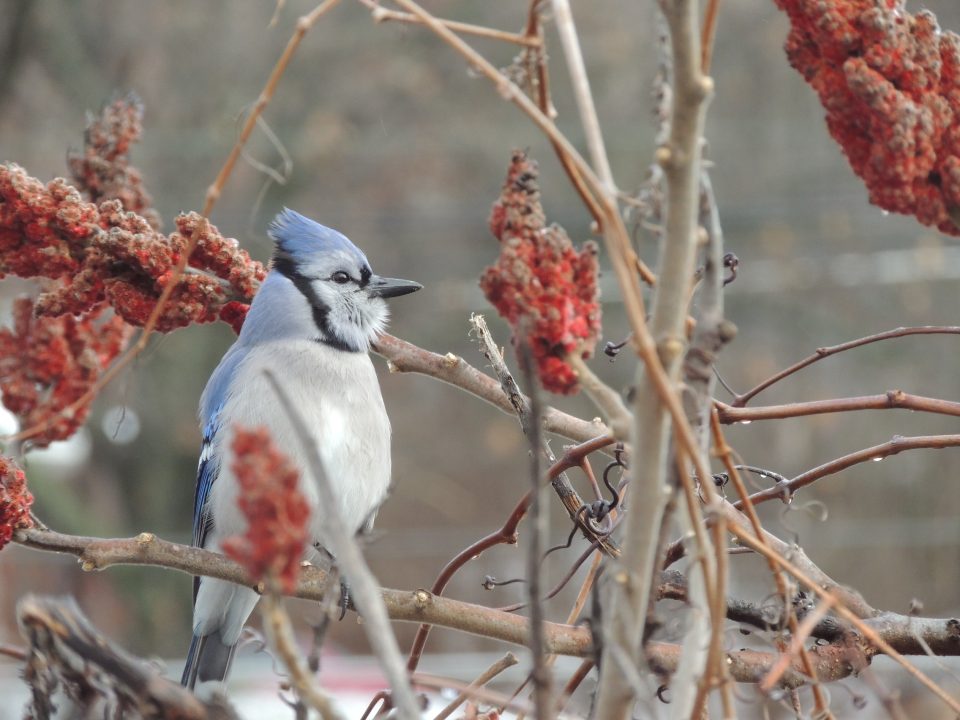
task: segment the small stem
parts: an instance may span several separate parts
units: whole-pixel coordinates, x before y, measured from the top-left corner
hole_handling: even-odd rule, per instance
[[[822,602],[811,612],[806,615],[802,623],[792,633],[791,641],[789,646],[775,665],[761,682],[758,689],[764,693],[769,693],[778,683],[783,674],[791,666],[791,659],[804,650],[804,645],[816,626],[829,612],[836,602],[836,597],[830,596]]]
[[[608,193],[616,193],[616,187],[610,166],[589,82],[576,28],[570,6],[569,0],[553,0],[554,18],[570,74],[574,95],[581,119],[593,167]]]
[[[737,396],[732,404],[736,407],[743,407],[756,395],[789,376],[825,358],[859,347],[881,341],[915,335],[949,334],[954,335],[960,334],[960,326],[918,326],[914,327],[901,327],[832,346],[820,347],[811,355],[781,371],[744,393]]]
[[[719,5],[719,0],[709,0],[704,16],[701,43],[701,70],[704,75],[710,74]]]
[[[537,37],[531,37],[525,34],[511,33],[493,28],[445,19],[438,19],[444,26],[455,32],[484,38],[497,40],[528,47],[538,48],[542,46],[542,41]],[[361,3],[371,10],[371,16],[376,23],[392,21],[408,24],[424,24],[421,19],[410,13],[395,11],[384,8],[372,0],[360,0]]]
[[[505,670],[517,664],[518,660],[514,653],[508,653],[498,660],[479,676],[452,701],[435,716],[434,720],[446,720],[461,704],[474,695],[475,691],[481,688],[494,678]]]
[[[617,439],[623,442],[628,441],[633,417],[618,393],[596,376],[577,350],[567,356],[567,360],[576,373],[581,386],[596,406],[606,417],[611,431]]]
[[[345,716],[338,710],[329,696],[317,686],[310,672],[302,661],[300,652],[296,644],[289,616],[283,606],[281,598],[271,592],[264,595],[261,607],[261,613],[264,620],[264,628],[273,649],[279,656],[290,675],[290,679],[299,696],[320,713],[323,720],[345,720]]]
[[[906,393],[901,390],[890,390],[883,394],[757,407],[744,407],[715,402],[722,424],[790,418],[832,413],[870,410],[903,409],[953,416],[960,416],[960,402],[951,401]]]
[[[923,449],[940,449],[960,446],[960,435],[935,435],[933,436],[916,436],[910,437],[896,436],[886,443],[863,449],[836,459],[805,472],[784,483],[779,483],[751,495],[750,502],[757,504],[773,499],[788,499],[798,490],[818,480],[856,465],[871,461],[878,461],[908,450]],[[740,509],[742,500],[734,505]]]

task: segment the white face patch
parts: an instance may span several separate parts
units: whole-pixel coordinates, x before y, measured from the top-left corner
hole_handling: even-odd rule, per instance
[[[366,352],[374,339],[385,330],[389,316],[388,304],[381,298],[370,297],[366,290],[351,282],[341,285],[329,280],[314,280],[311,284],[318,298],[327,307],[325,330],[334,336],[333,340],[341,342],[350,348]]]

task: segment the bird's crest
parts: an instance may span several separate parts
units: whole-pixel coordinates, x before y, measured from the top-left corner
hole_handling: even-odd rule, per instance
[[[284,208],[273,220],[268,230],[268,234],[275,244],[275,257],[289,260],[299,265],[316,260],[318,255],[341,253],[356,257],[366,264],[366,259],[362,251],[340,232],[320,224],[288,208]]]

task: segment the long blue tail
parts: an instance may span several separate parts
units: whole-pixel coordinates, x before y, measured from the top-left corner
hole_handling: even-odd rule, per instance
[[[193,635],[187,657],[181,681],[182,686],[194,690],[196,682],[219,681],[224,680],[229,671],[237,645],[227,645],[222,642],[220,632],[216,631],[204,636]]]

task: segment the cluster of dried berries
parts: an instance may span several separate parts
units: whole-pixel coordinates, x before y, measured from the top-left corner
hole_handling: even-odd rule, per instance
[[[109,200],[97,205],[83,201],[78,191],[59,178],[45,185],[15,165],[0,165],[0,275],[9,273],[24,277],[45,277],[60,281],[38,299],[37,312],[43,315],[81,314],[92,310],[106,300],[125,321],[137,326],[144,325],[192,236],[197,232],[202,219],[196,212],[177,217],[177,230],[168,236],[158,233],[144,217],[124,209],[119,200]],[[213,322],[223,310],[234,321],[239,311],[235,305],[227,312],[223,307],[231,300],[249,304],[266,270],[237,245],[236,240],[225,238],[209,223],[197,236],[197,244],[188,264],[202,273],[188,272],[181,277],[155,328],[163,333],[198,322]]]
[[[27,490],[25,476],[22,470],[9,458],[0,455],[0,549],[10,542],[16,529],[33,527],[33,522],[29,513],[29,509],[34,499],[31,493]]]
[[[906,11],[902,0],[774,0],[788,15],[792,26],[786,46],[790,62],[816,91],[826,110],[829,130],[846,154],[854,171],[864,180],[872,203],[891,212],[912,214],[924,225],[934,225],[946,233],[960,236],[960,36],[939,30],[935,16],[925,10],[914,16]]]
[[[263,428],[247,429],[236,427],[232,444],[234,459],[232,468],[240,488],[238,504],[247,521],[248,526],[245,535],[227,538],[222,545],[224,552],[243,566],[252,577],[258,579],[274,578],[287,593],[295,588],[299,573],[300,563],[308,538],[310,510],[305,498],[298,488],[298,473],[287,457],[278,450],[269,433]]]
[[[98,204],[104,200],[118,199],[126,210],[139,214],[155,229],[160,230],[161,224],[159,216],[152,207],[152,199],[144,188],[140,172],[129,164],[129,154],[131,147],[141,138],[143,107],[136,95],[130,94],[125,97],[116,99],[104,107],[99,116],[89,116],[84,138],[84,152],[71,152],[68,156],[68,165],[77,186],[86,192],[89,199]]]
[[[44,447],[53,441],[69,437],[84,423],[89,411],[89,404],[82,404],[70,413],[63,411],[85,396],[102,373],[125,347],[133,329],[120,318],[106,313],[106,305],[100,305],[98,310],[80,316],[66,315],[54,318],[37,318],[31,299],[21,298],[14,302],[12,328],[0,328],[0,372],[4,405],[17,416],[23,426],[43,429],[30,439],[35,446]]]
[[[500,255],[494,265],[487,268],[481,277],[480,285],[486,297],[511,326],[515,343],[522,338],[531,347],[543,388],[557,393],[570,394],[578,390],[577,376],[566,358],[575,351],[587,358],[591,355],[600,331],[600,306],[598,300],[597,247],[588,241],[578,253],[563,229],[555,225],[547,226],[540,200],[537,164],[520,151],[515,151],[499,199],[494,203],[489,222],[492,233],[501,243]]]

